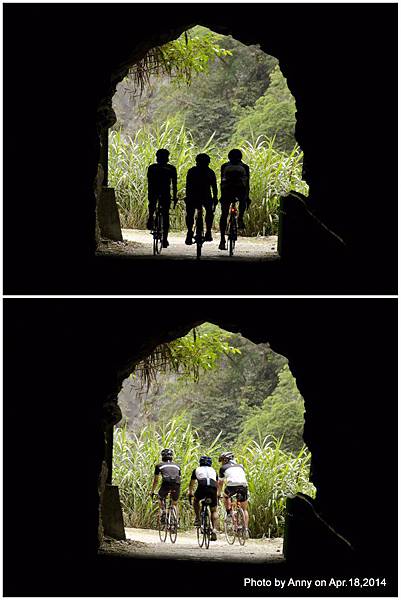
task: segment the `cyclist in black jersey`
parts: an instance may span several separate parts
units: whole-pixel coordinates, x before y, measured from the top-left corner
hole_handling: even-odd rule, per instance
[[[232,149],[228,154],[229,162],[224,163],[221,168],[221,209],[220,228],[221,240],[219,246],[219,250],[226,250],[225,234],[227,226],[227,221],[230,205],[237,198],[239,202],[239,208],[238,227],[243,230],[244,226],[243,215],[250,203],[249,196],[250,171],[248,165],[242,162],[242,152],[238,149]]]
[[[217,510],[217,475],[215,470],[212,466],[212,459],[207,456],[201,456],[199,462],[199,467],[193,470],[188,492],[188,496],[194,498],[195,526],[200,526],[200,502],[206,498],[210,498],[211,502],[210,505],[212,524],[213,527],[211,537],[212,542],[217,540],[217,523],[218,519]],[[197,486],[195,494],[193,492],[196,482]]]
[[[175,506],[178,514],[178,507],[177,505],[180,491],[181,475],[181,469],[176,463],[172,461],[173,457],[173,451],[170,449],[164,449],[161,453],[162,462],[158,463],[155,467],[154,475],[150,495],[153,497],[160,475],[162,479],[161,487],[158,492],[159,502],[161,513],[161,518],[164,519],[163,508],[163,502],[167,497],[170,494],[173,505]]]
[[[154,214],[158,201],[162,210],[163,218],[163,241],[162,243],[165,248],[169,246],[168,238],[169,224],[169,213],[171,202],[171,189],[172,187],[174,208],[177,203],[177,172],[175,166],[168,164],[169,158],[169,151],[166,149],[159,149],[156,153],[156,158],[157,162],[150,165],[147,172],[148,189],[149,216],[146,227],[152,231],[154,222]]]
[[[246,532],[248,536],[249,513],[248,512],[248,485],[245,472],[243,465],[236,463],[232,452],[224,452],[219,456],[219,460],[222,464],[219,471],[218,490],[219,497],[220,497],[225,483],[226,485],[224,491],[224,502],[227,513],[231,513],[231,495],[237,494],[238,505],[243,509],[244,513]]]
[[[206,230],[204,241],[212,241],[212,235],[211,231],[214,217],[214,210],[218,201],[218,194],[216,176],[213,170],[209,168],[210,158],[207,154],[202,153],[196,156],[196,165],[188,170],[186,178],[186,216],[187,234],[185,244],[190,245],[193,243],[193,232],[194,214],[196,209],[203,206],[206,212],[205,218]]]

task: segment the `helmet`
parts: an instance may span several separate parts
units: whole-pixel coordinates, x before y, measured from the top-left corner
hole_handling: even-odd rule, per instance
[[[210,158],[208,154],[203,153],[196,155],[196,164],[199,166],[208,166],[210,162]]]
[[[173,451],[170,449],[163,449],[161,453],[162,460],[171,460],[173,457]]]
[[[156,157],[158,161],[161,160],[161,162],[168,162],[169,158],[169,151],[166,149],[158,149],[156,153]]]
[[[218,460],[221,462],[225,460],[229,461],[234,459],[234,454],[231,452],[225,452],[220,455]]]
[[[231,162],[238,163],[240,162],[242,158],[242,154],[241,150],[237,149],[231,149],[228,154],[228,158]]]
[[[209,466],[209,468],[212,464],[212,460],[210,457],[206,456],[201,456],[199,460],[199,465],[202,466]]]

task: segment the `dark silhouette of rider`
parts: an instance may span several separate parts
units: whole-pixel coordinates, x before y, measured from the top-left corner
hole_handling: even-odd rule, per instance
[[[171,185],[173,192],[174,209],[177,203],[177,172],[175,166],[168,164],[169,158],[169,151],[166,149],[158,149],[156,153],[156,158],[157,162],[150,165],[147,172],[148,188],[149,218],[148,217],[147,228],[153,230],[154,215],[158,201],[161,208],[163,216],[163,247],[169,247],[168,237],[169,225],[169,212],[171,201]]]
[[[225,235],[227,224],[227,219],[231,202],[239,201],[239,210],[238,227],[243,230],[244,226],[243,215],[250,202],[249,197],[249,182],[250,174],[248,165],[242,162],[242,152],[238,149],[232,149],[228,154],[229,162],[224,163],[221,168],[221,209],[220,228],[221,240],[219,246],[220,251],[226,249]]]
[[[209,168],[210,158],[207,154],[203,154],[196,155],[196,165],[188,170],[186,180],[186,216],[187,234],[185,244],[190,245],[193,243],[193,234],[194,214],[196,209],[203,206],[206,212],[205,217],[206,226],[205,241],[213,241],[211,230],[214,216],[214,210],[218,201],[218,194],[216,176],[213,170]]]

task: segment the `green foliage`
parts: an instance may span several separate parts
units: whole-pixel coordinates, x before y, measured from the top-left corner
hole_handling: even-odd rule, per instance
[[[109,178],[110,186],[114,186],[123,228],[146,228],[147,212],[147,167],[155,161],[156,150],[161,147],[169,148],[171,164],[176,165],[178,177],[178,195],[179,203],[171,218],[171,229],[185,230],[185,206],[183,200],[185,196],[185,181],[187,170],[195,164],[195,155],[200,152],[208,152],[211,157],[211,167],[219,178],[221,165],[226,161],[230,146],[217,146],[212,136],[202,147],[196,146],[191,131],[167,122],[162,125],[139,130],[134,137],[124,136],[121,132],[111,131],[109,138]],[[302,153],[296,145],[289,155],[274,148],[274,141],[261,137],[253,144],[245,140],[240,145],[243,152],[243,160],[250,165],[250,195],[252,203],[244,218],[248,235],[268,235],[277,233],[279,203],[280,195],[288,193],[291,189],[307,195],[309,186],[302,180]],[[215,217],[215,227],[218,223],[219,211]]]
[[[125,525],[143,528],[156,528],[157,503],[153,502],[149,496],[155,464],[160,461],[160,453],[163,447],[171,447],[174,452],[174,458],[180,466],[182,471],[181,497],[179,503],[180,524],[182,529],[191,527],[193,519],[193,510],[185,498],[192,471],[198,464],[199,457],[204,453],[214,458],[214,467],[218,470],[217,458],[222,449],[219,437],[206,445],[198,433],[187,421],[184,414],[165,425],[145,427],[138,436],[129,437],[125,428],[115,429],[113,461],[114,484],[118,484]],[[258,443],[252,441],[235,449],[237,461],[244,465],[247,475],[251,497],[249,505],[251,535],[255,537],[270,536],[279,536],[283,534],[285,497],[298,491],[314,495],[314,488],[308,481],[310,454],[304,449],[295,457],[285,453],[280,446],[280,441],[266,439]]]
[[[242,433],[242,439],[252,438],[256,439],[261,435],[271,435],[275,437],[283,436],[282,446],[284,450],[299,451],[303,445],[303,424],[304,406],[303,399],[296,386],[296,383],[289,369],[288,365],[285,365],[278,375],[279,381],[272,394],[265,399],[262,406],[254,409],[253,413],[244,423]]]
[[[200,371],[197,383],[190,377],[172,377],[161,372],[157,373],[157,384],[153,386],[143,400],[142,413],[150,418],[154,415],[163,420],[168,420],[185,411],[196,429],[206,442],[211,441],[223,427],[222,442],[229,444],[235,443],[242,431],[244,420],[253,414],[253,408],[261,407],[265,398],[272,394],[278,383],[278,374],[287,361],[284,357],[274,353],[266,344],[256,345],[238,334],[228,334],[216,326],[207,324],[210,332],[214,331],[214,335],[218,338],[223,334],[228,337],[223,338],[228,347],[215,358],[212,369]],[[207,341],[203,348],[207,349]]]
[[[295,126],[295,101],[278,66],[276,66],[270,76],[271,82],[264,94],[256,101],[254,106],[240,109],[236,112],[239,118],[236,124],[232,139],[233,144],[246,138],[254,141],[255,136],[263,135],[270,139],[275,137],[275,144],[277,149],[290,152],[295,144],[294,132]]]
[[[256,46],[247,46],[228,36],[219,36],[220,41],[231,55],[208,63],[208,72],[195,75],[189,87],[179,89],[169,86],[167,80],[156,92],[162,96],[162,103],[153,98],[152,104],[155,108],[153,119],[162,120],[169,118],[172,114],[178,115],[182,122],[188,127],[199,144],[204,143],[214,132],[216,141],[222,144],[229,143],[236,124],[238,110],[245,107],[251,107],[266,89],[269,83],[269,74],[277,63],[276,59],[267,55]]]
[[[254,537],[270,536],[279,536],[283,535],[286,496],[297,493],[302,492],[314,497],[315,491],[313,484],[309,483],[310,455],[306,447],[302,447],[296,456],[286,452],[282,447],[282,440],[267,436],[258,439],[260,441],[251,440],[235,449],[235,459],[244,466],[248,482],[250,495],[249,508],[249,527]]]
[[[223,48],[218,44],[224,37],[205,28],[198,26],[183,33],[179,38],[157,47],[150,49],[144,58],[131,67],[127,79],[131,79],[135,85],[140,87],[142,92],[146,84],[149,84],[151,76],[159,76],[166,75],[171,78],[174,84],[180,86],[184,83],[190,85],[193,74],[208,73],[210,63],[213,59],[231,56],[231,51]]]
[[[183,337],[177,339],[170,343],[171,359],[170,369],[180,374],[181,378],[189,378],[197,382],[201,372],[204,374],[212,370],[216,369],[218,361],[224,356],[236,355],[240,353],[239,349],[231,345],[229,341],[231,337],[230,333],[208,323],[193,329],[190,333]]]

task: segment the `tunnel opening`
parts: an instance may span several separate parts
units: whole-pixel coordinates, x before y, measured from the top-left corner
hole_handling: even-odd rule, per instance
[[[210,167],[217,176],[218,198],[221,202],[221,182],[220,171],[230,149],[238,147],[243,155],[242,161],[250,167],[250,187],[247,197],[247,208],[243,215],[244,228],[240,229],[235,258],[251,259],[253,255],[258,258],[272,259],[278,257],[280,221],[280,198],[294,192],[308,196],[308,185],[302,178],[303,154],[295,139],[295,102],[276,58],[263,51],[258,44],[245,45],[233,37],[216,33],[205,27],[197,26],[185,31],[177,39],[151,49],[139,62],[130,67],[126,76],[117,86],[112,102],[116,120],[102,141],[108,148],[108,156],[103,149],[104,184],[114,191],[122,230],[117,232],[112,242],[101,239],[98,252],[108,254],[117,253],[138,256],[152,255],[152,240],[147,229],[148,215],[148,191],[147,170],[160,146],[170,150],[170,163],[177,167],[178,179],[177,205],[170,205],[170,246],[163,256],[194,258],[194,249],[184,244],[188,224],[186,220],[187,173],[195,164],[195,155],[208,152],[211,159]],[[215,244],[203,244],[203,258],[218,260],[226,258],[226,253],[219,251],[221,203],[217,203],[211,227]],[[101,218],[99,224],[106,235],[112,230]],[[211,199],[216,193],[210,188],[206,193]]]
[[[273,351],[267,342],[254,343],[240,334],[225,330],[206,321],[183,336],[160,346],[136,365],[129,377],[124,380],[117,400],[122,418],[109,433],[106,462],[109,469],[103,504],[103,531],[101,553],[128,554],[134,558],[204,560],[214,559],[235,562],[276,562],[283,559],[283,541],[285,528],[286,498],[300,493],[312,501],[317,490],[309,480],[311,455],[303,440],[304,403],[285,357]],[[191,485],[201,456],[210,456],[217,482],[223,483],[221,467],[217,459],[222,451],[234,452],[234,463],[243,465],[246,478],[248,540],[243,547],[227,534],[226,516],[228,507],[223,490],[216,509],[215,535],[209,554],[198,548],[193,508],[188,501],[188,493],[196,490],[195,480]],[[180,524],[176,546],[162,544],[158,536],[159,502],[152,500],[149,493],[155,465],[160,464],[160,452],[167,447],[172,449],[174,461],[181,467],[181,483],[177,506]],[[156,493],[163,481],[157,476]]]

